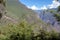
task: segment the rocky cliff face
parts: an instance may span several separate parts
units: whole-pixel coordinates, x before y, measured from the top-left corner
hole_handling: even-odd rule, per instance
[[[0,20],[6,12],[5,4],[4,0],[0,0]]]

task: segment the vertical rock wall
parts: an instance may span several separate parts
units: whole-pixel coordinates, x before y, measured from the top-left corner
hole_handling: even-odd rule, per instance
[[[0,0],[0,20],[6,12],[6,7],[5,9],[6,4],[5,6],[5,0]]]

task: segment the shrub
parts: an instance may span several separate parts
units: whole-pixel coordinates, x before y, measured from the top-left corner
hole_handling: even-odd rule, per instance
[[[10,24],[9,25],[5,27],[1,27],[0,30],[1,32],[0,37],[1,35],[0,40],[60,40],[60,33],[59,33],[52,31],[49,32],[45,30],[40,28],[40,30],[38,34],[36,35],[35,36],[34,30],[32,30],[35,25],[28,24],[26,21],[24,21],[20,22],[18,25],[14,25]],[[37,25],[36,27],[38,27]]]

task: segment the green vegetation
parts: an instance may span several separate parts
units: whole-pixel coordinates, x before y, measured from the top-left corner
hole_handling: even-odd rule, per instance
[[[56,16],[57,21],[60,21],[60,14],[54,14],[55,18]]]
[[[56,13],[56,10],[49,10],[50,13]]]
[[[58,6],[58,10],[56,11],[60,12],[60,6]]]
[[[57,21],[60,21],[60,6],[58,6],[57,10],[49,10],[49,12],[55,14],[53,16],[55,17]]]
[[[24,5],[19,2],[17,1],[19,0],[7,0],[7,4],[6,9],[7,7],[8,13],[7,14],[15,17],[20,18],[25,15],[30,14],[34,14],[36,12],[33,12],[33,11],[29,9]]]
[[[57,13],[55,11],[54,16],[57,20],[58,21],[60,21],[60,12],[59,14],[60,10],[60,6],[58,6]]]
[[[41,28],[40,28],[38,33],[36,34],[37,33],[33,31],[35,31],[33,27],[35,27],[35,25],[28,24],[25,20],[16,25],[9,24],[5,27],[0,27],[0,40],[60,40],[60,33],[54,32],[56,31],[51,31],[49,32]],[[38,27],[38,26],[37,25],[37,27]]]
[[[60,21],[60,14],[54,14],[55,18],[56,16],[57,21]],[[60,12],[60,6],[58,6],[58,10],[56,11]]]
[[[7,11],[7,15],[6,13],[0,21],[0,40],[60,40],[60,33],[58,33],[54,31],[49,31],[51,30],[47,31],[47,28],[51,27],[40,20],[38,15],[34,12],[31,10],[26,8],[26,6],[20,3],[16,0],[7,0],[7,7],[6,5]],[[17,21],[19,23],[14,23],[12,22],[16,22]],[[1,26],[2,23],[3,26]],[[1,17],[1,13],[0,15]],[[4,5],[5,5],[5,4],[4,3]],[[4,19],[4,17],[5,17],[5,18]],[[7,24],[7,25],[6,26],[6,24]],[[15,21],[15,20],[16,20],[16,21]]]

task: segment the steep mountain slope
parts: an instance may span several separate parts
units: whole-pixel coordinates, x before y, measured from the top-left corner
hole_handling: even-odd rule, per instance
[[[18,1],[14,0],[8,0],[7,5],[7,10],[13,13],[15,13],[13,14],[19,17],[22,17],[20,16],[30,13],[33,14],[31,13],[35,13],[30,10],[28,10],[26,6],[22,4],[17,0]],[[27,11],[28,11],[28,12],[27,13]]]
[[[36,18],[36,16],[38,20],[39,19],[37,14],[31,10],[29,9],[27,9],[27,7],[19,2],[18,0],[8,0],[7,3],[7,11],[8,11],[7,15],[15,17],[21,20],[21,17],[23,19],[30,16],[32,19],[32,17]]]
[[[10,23],[18,23],[20,21],[25,20],[29,23],[33,25],[37,25],[38,27],[34,27],[38,30],[39,27],[42,27],[42,28],[48,30],[46,29],[50,30],[54,29],[51,25],[44,23],[41,19],[40,21],[39,15],[34,12],[30,9],[28,9],[25,5],[21,4],[18,0],[7,0],[7,7],[6,5],[7,12],[3,17],[1,20],[1,24],[5,24],[3,25]]]
[[[33,23],[39,26],[40,28],[40,26],[45,27],[47,27],[47,24],[44,23],[40,20],[39,15],[34,12],[26,7],[26,6],[22,4],[17,0],[8,0],[7,3],[7,8],[6,6],[8,13],[5,15],[7,15],[14,18],[15,19],[19,21],[24,20],[24,19],[30,23],[32,23],[33,25]]]
[[[53,28],[56,28],[59,32],[60,27],[60,23],[59,25],[60,21],[59,23],[56,18],[55,19],[54,14],[59,14],[59,12],[57,12],[57,8],[54,8],[54,9],[42,10],[35,10],[35,12],[36,12],[40,15],[40,19],[42,19],[45,23],[50,24],[53,26],[55,27]]]

